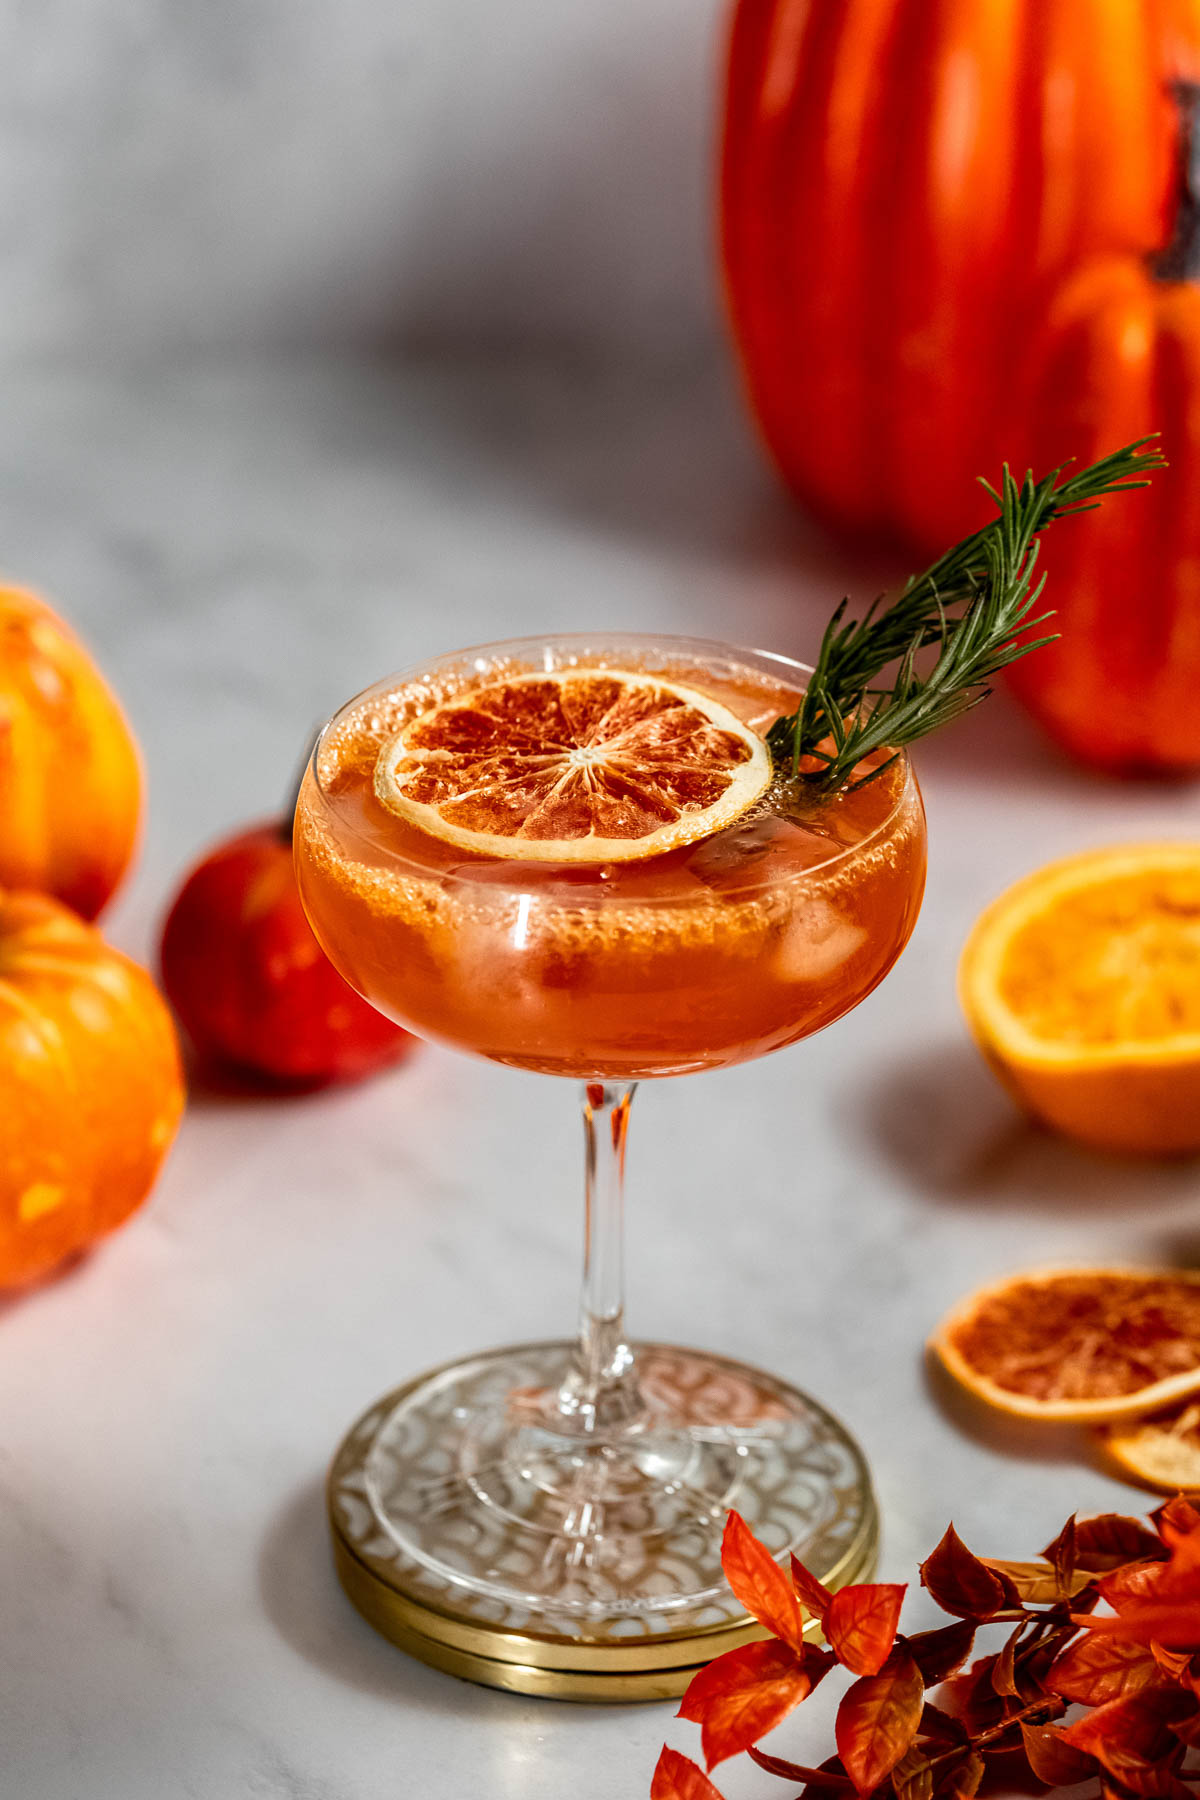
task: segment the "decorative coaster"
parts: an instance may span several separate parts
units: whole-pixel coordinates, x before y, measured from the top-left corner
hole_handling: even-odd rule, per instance
[[[712,1657],[763,1634],[724,1586],[718,1550],[727,1511],[735,1507],[778,1556],[792,1549],[830,1589],[865,1578],[875,1566],[879,1523],[866,1465],[855,1441],[823,1407],[783,1381],[726,1358],[659,1345],[636,1346],[639,1384],[657,1409],[639,1447],[657,1481],[670,1464],[661,1504],[650,1510],[611,1500],[598,1504],[576,1491],[588,1474],[577,1445],[547,1453],[545,1434],[533,1434],[534,1450],[518,1464],[488,1460],[488,1420],[511,1419],[522,1398],[554,1388],[569,1363],[570,1343],[520,1346],[446,1365],[400,1387],[368,1410],[351,1429],[334,1458],[326,1490],[337,1573],[348,1598],[377,1630],[418,1659],[469,1680],[529,1694],[575,1700],[618,1701],[672,1698]],[[568,1555],[561,1553],[565,1502],[574,1530]],[[551,1530],[540,1529],[538,1507],[555,1521]]]

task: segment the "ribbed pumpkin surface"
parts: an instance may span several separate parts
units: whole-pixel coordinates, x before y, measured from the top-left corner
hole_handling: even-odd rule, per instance
[[[729,307],[749,396],[767,442],[789,484],[819,513],[844,527],[896,529],[937,549],[989,513],[971,477],[994,474],[1011,448],[1004,425],[1014,368],[1048,282],[1097,252],[1152,250],[1164,241],[1173,190],[1177,135],[1168,79],[1195,69],[1191,46],[1200,45],[1199,0],[918,0],[741,0],[734,15],[728,70],[722,180],[722,240]]]
[[[85,649],[55,614],[34,596],[18,589],[0,590],[0,885],[52,893],[87,918],[95,918],[115,890],[133,855],[140,817],[141,777],[136,746],[122,712]]]
[[[0,892],[0,1286],[32,1280],[123,1222],[147,1196],[180,1121],[184,1092],[175,1034],[168,1010],[148,975],[57,902],[40,895]]]

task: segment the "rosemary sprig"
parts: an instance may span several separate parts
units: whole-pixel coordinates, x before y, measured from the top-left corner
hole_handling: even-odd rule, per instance
[[[1007,664],[1055,639],[1053,634],[1030,639],[1023,635],[1046,623],[1052,613],[1029,617],[1043,592],[1044,578],[1032,584],[1039,550],[1037,535],[1056,519],[1095,507],[1104,496],[1147,485],[1146,473],[1166,465],[1153,435],[1128,445],[1075,474],[1057,469],[1035,482],[1030,472],[1019,486],[1005,465],[999,492],[983,481],[998,508],[998,517],[951,548],[924,573],[911,578],[890,606],[877,599],[861,620],[845,619],[849,601],[843,599],[827,626],[809,685],[797,712],[777,718],[766,737],[778,770],[824,791],[859,786],[884,770],[893,757],[851,782],[860,761],[881,749],[894,751],[957,718],[988,696],[990,679]],[[937,656],[923,674],[916,664],[921,652],[937,644]],[[894,672],[884,684],[878,678],[894,664]]]

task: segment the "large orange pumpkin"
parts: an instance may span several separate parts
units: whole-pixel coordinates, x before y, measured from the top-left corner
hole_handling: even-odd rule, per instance
[[[128,867],[136,843],[141,803],[141,778],[136,746],[121,710],[84,648],[55,614],[33,594],[0,587],[0,884],[52,893],[90,920],[100,912]]]
[[[809,505],[841,527],[889,529],[938,547],[989,514],[971,478],[995,474],[1009,453],[1000,424],[1013,365],[1043,285],[1096,252],[1148,250],[1161,243],[1172,190],[1176,137],[1166,78],[1191,68],[1191,47],[1200,43],[1200,0],[739,0],[729,53],[722,175],[722,236],[728,303],[749,395],[763,434],[786,479]]]
[[[168,1010],[146,971],[106,945],[97,931],[45,895],[0,892],[0,1286],[34,1280],[124,1221],[148,1195],[180,1120],[184,1091],[176,1038]]]
[[[1142,494],[1057,528],[1045,551],[1059,642],[1011,666],[1010,682],[1053,737],[1077,755],[1099,766],[1128,771],[1171,771],[1200,768],[1200,288],[1186,280],[1160,280],[1144,261],[1115,257],[1086,264],[1058,293],[1035,345],[1018,412],[1027,424],[1029,454],[1037,468],[1053,466],[1071,455],[1086,461],[1118,444],[1160,428],[1169,465]]]

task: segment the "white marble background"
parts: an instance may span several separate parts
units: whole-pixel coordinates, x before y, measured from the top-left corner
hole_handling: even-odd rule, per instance
[[[0,0],[0,353],[142,351],[159,346],[549,341],[581,348],[685,358],[712,342],[708,189],[721,0],[397,0]]]

